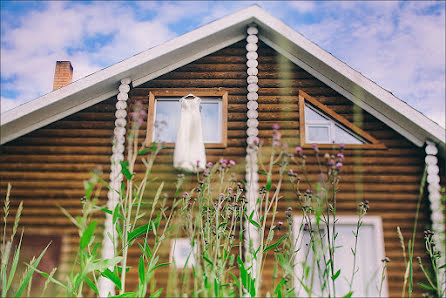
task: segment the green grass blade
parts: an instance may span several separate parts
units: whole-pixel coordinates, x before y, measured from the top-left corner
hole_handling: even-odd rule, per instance
[[[46,252],[51,243],[50,242],[35,261],[34,263],[30,265],[31,269],[26,272],[18,290],[15,295],[15,297],[21,297],[21,296],[26,288],[30,282],[35,270],[39,264],[43,256]]]
[[[7,293],[9,289],[15,274],[17,267],[19,259],[20,252],[22,239],[23,237],[23,228],[22,231],[19,243],[15,252],[14,255],[10,270],[9,278],[6,287],[6,292],[4,293]]]

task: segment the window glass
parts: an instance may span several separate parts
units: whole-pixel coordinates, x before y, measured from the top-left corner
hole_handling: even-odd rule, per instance
[[[320,114],[307,106],[305,106],[305,118],[308,122],[308,120],[323,121],[327,121],[328,123],[329,119],[325,117],[324,117]]]
[[[335,143],[352,144],[361,144],[365,142],[361,141],[358,137],[356,137],[349,133],[345,130],[337,125],[335,125]]]
[[[305,104],[305,117],[306,141],[310,143],[333,144],[362,144],[366,143],[362,139],[352,132],[350,132],[338,124],[333,120],[321,114],[313,108]]]
[[[352,288],[354,297],[375,297],[379,296],[379,289],[381,281],[382,265],[380,261],[383,257],[381,252],[383,240],[378,238],[383,235],[376,229],[380,228],[372,221],[364,222],[359,231],[356,255],[356,268],[360,268],[355,275]],[[339,221],[336,225],[336,233],[338,233],[335,243],[337,247],[334,255],[335,273],[339,268],[341,271],[340,275],[336,280],[336,296],[345,296],[349,291],[349,284],[352,274],[354,258],[352,253],[355,243],[355,238],[352,232],[356,230],[356,224],[354,220],[343,221],[341,216]],[[310,232],[307,230],[302,232],[301,241],[299,245],[303,249],[299,254],[296,269],[297,276],[303,276],[303,262],[311,266],[313,262],[313,253],[310,243]],[[322,294],[320,280],[318,276],[318,272],[316,265],[312,270],[314,271],[313,284],[313,296],[327,296],[329,291],[325,290]],[[298,296],[309,296],[302,287]],[[305,281],[306,285],[311,283],[311,277]],[[325,227],[321,228],[321,233],[325,235]],[[295,222],[302,223],[301,217]],[[328,259],[328,253],[325,248],[325,254]],[[326,237],[324,247],[327,247]],[[386,291],[383,286],[382,294]]]
[[[307,133],[309,142],[323,142],[328,143],[330,142],[329,133],[329,126],[322,126],[308,125]]]
[[[155,142],[175,142],[178,129],[181,108],[178,100],[156,100],[156,108],[154,126],[154,138]]]
[[[156,100],[154,126],[154,138],[155,142],[175,143],[176,137],[179,125],[181,110],[181,106],[178,99],[174,98],[170,99],[165,98]],[[209,143],[218,143],[222,141],[222,107],[221,100],[211,99],[205,99],[201,98],[200,108],[204,142]]]

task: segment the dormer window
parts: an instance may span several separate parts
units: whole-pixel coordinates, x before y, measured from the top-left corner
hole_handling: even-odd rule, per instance
[[[305,104],[305,128],[306,142],[309,143],[332,144],[362,144],[366,143],[362,138],[353,133],[349,132],[345,128],[338,124],[333,120],[327,117],[308,104]]]
[[[380,149],[384,149],[387,147],[382,143],[356,125],[323,104],[315,98],[309,95],[303,91],[299,89],[299,112],[300,134],[300,144],[304,147],[316,143],[323,147],[329,148],[336,144],[345,144],[345,148]]]

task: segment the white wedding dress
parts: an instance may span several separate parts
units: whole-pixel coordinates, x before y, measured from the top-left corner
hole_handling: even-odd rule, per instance
[[[197,172],[203,170],[206,164],[205,148],[203,138],[200,108],[201,99],[195,96],[193,99],[186,99],[190,96],[187,96],[180,99],[181,109],[180,120],[177,135],[174,153],[174,166],[175,168],[190,172]]]

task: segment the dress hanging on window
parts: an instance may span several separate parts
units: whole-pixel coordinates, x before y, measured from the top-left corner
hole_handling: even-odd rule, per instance
[[[177,135],[174,153],[174,167],[183,170],[190,172],[197,172],[203,170],[206,164],[205,148],[203,138],[202,125],[201,121],[200,106],[201,99],[193,95],[189,95],[180,99],[181,109],[180,120]],[[192,96],[194,97],[191,99],[186,99]]]

